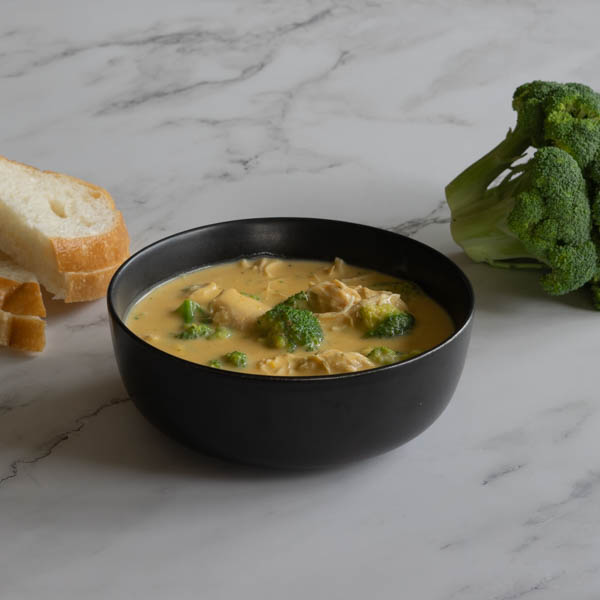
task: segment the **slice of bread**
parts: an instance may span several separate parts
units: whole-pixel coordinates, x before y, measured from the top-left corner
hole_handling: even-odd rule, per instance
[[[115,207],[113,200],[106,190],[67,175],[44,171],[0,157],[0,249],[25,268],[35,274],[44,287],[57,298],[70,302],[92,300],[104,296],[112,274],[129,254],[129,237],[121,214]]]
[[[0,310],[0,346],[8,346],[22,351],[39,352],[43,350],[45,346],[45,321],[35,316],[17,315]]]
[[[39,283],[34,275],[19,266],[6,255],[0,252],[0,346],[9,346],[20,350],[31,351],[42,351],[45,345],[45,321],[39,318],[46,316],[46,312]]]
[[[46,317],[46,312],[42,297],[40,286],[35,275],[22,268],[6,255],[0,252],[0,310],[19,315],[30,315],[42,317]]]

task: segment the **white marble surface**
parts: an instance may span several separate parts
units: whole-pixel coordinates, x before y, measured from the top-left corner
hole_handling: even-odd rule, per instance
[[[287,1],[61,1],[4,0],[0,30],[0,154],[49,169],[68,172],[107,187],[124,212],[135,250],[163,236],[191,226],[239,217],[277,215],[340,217],[408,233],[451,256],[471,277],[477,296],[476,320],[466,369],[450,407],[428,431],[408,445],[379,458],[333,471],[303,474],[276,474],[232,466],[189,452],[159,434],[138,415],[122,388],[113,359],[104,302],[70,306],[49,302],[48,350],[35,359],[4,351],[0,353],[0,599],[143,599],[404,599],[433,600],[596,599],[600,597],[600,417],[597,376],[600,319],[579,295],[552,301],[540,293],[534,275],[498,271],[469,263],[450,239],[442,188],[455,173],[498,141],[513,121],[509,100],[515,85],[530,79],[580,80],[600,89],[599,4],[592,1]]]

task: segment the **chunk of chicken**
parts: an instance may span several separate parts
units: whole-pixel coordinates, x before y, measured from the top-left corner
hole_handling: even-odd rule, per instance
[[[224,290],[210,303],[213,319],[215,323],[243,331],[248,331],[252,329],[260,316],[269,310],[269,307],[261,302],[250,297],[242,294],[232,287]]]
[[[217,296],[222,292],[222,288],[218,286],[215,282],[210,282],[208,283],[202,284],[190,294],[189,298],[201,304],[206,305]]]
[[[304,375],[321,375],[357,371],[372,368],[377,366],[363,355],[355,352],[347,352],[331,349],[317,354],[306,356],[298,356],[291,354],[282,355],[260,360],[257,364],[258,369],[266,374],[283,376]]]
[[[242,268],[254,271],[269,278],[275,278],[281,275],[284,270],[284,263],[282,260],[278,259],[264,257],[254,261],[247,259],[242,259],[240,263]]]
[[[316,355],[324,364],[329,373],[352,372],[372,368],[376,365],[361,353],[355,352],[346,352],[333,349],[329,349]]]
[[[308,291],[311,307],[315,313],[346,312],[360,301],[362,298],[358,291],[339,280],[336,279],[332,281],[324,281],[309,287]]]
[[[336,257],[332,266],[327,268],[326,271],[329,277],[333,277],[340,278],[344,277],[347,273],[348,269],[346,264],[344,260],[338,257]]]
[[[365,293],[364,297],[359,304],[362,307],[373,307],[383,305],[391,305],[397,309],[403,311],[408,310],[408,307],[399,294],[384,291],[380,291],[369,290],[368,288],[364,288]]]

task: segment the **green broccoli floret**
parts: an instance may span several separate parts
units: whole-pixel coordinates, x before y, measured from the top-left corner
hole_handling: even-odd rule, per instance
[[[545,140],[543,144],[535,144],[539,146],[550,144],[562,149],[572,155],[583,170],[595,159],[600,147],[600,96],[590,88],[582,84],[570,83],[561,85],[548,95],[544,103],[543,111],[545,115],[544,126],[544,134]]]
[[[218,325],[210,336],[210,339],[226,339],[232,336],[233,333],[231,329],[220,325]]]
[[[421,353],[421,350],[414,350],[407,352],[402,352],[393,350],[385,346],[381,346],[373,349],[365,355],[373,362],[379,365],[388,365],[406,360]]]
[[[359,313],[360,317],[366,328],[370,330],[374,328],[387,318],[393,315],[401,312],[399,308],[390,302],[382,303],[369,302],[367,301],[360,306]]]
[[[209,338],[215,333],[215,329],[211,325],[204,323],[193,323],[186,326],[183,331],[175,335],[175,337],[180,339],[189,340],[203,338]]]
[[[226,354],[224,358],[230,364],[236,367],[242,368],[247,366],[247,355],[240,351],[233,351]]]
[[[414,326],[415,320],[413,315],[404,311],[400,311],[388,316],[381,321],[373,328],[366,333],[366,337],[393,337],[407,334]]]
[[[257,320],[257,328],[260,335],[264,337],[268,345],[277,348],[285,348],[292,353],[298,347],[302,347],[309,352],[317,349],[323,340],[323,332],[317,318],[310,310],[296,307],[306,300],[306,295],[303,291],[304,299],[297,298],[298,294],[289,298],[268,311]]]
[[[368,358],[373,362],[380,365],[385,365],[394,363],[398,361],[400,354],[399,352],[384,346],[380,346],[375,348],[366,354],[367,358]]]
[[[208,362],[208,366],[212,367],[213,368],[221,369],[223,366],[222,362],[221,361],[217,359],[214,359]]]

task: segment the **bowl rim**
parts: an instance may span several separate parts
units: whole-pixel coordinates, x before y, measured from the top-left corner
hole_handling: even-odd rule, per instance
[[[468,329],[473,319],[475,301],[473,288],[468,278],[459,266],[438,250],[422,242],[392,231],[360,223],[331,219],[304,217],[262,217],[230,220],[207,224],[180,231],[155,241],[139,249],[125,260],[114,273],[109,284],[106,297],[108,312],[113,322],[134,341],[166,360],[175,361],[190,368],[217,376],[240,378],[272,383],[311,381],[333,381],[358,377],[367,377],[384,371],[399,370],[404,366],[422,360],[450,344]],[[113,301],[114,290],[123,271],[134,260],[142,254],[150,251],[157,246],[168,243],[175,238],[211,228],[242,224],[273,223],[280,221],[292,221],[317,222],[326,224],[349,225],[403,238],[413,244],[421,247],[452,267],[462,282],[468,294],[467,317],[462,325],[448,338],[420,354],[400,362],[354,372],[319,375],[295,376],[265,375],[215,368],[188,360],[162,350],[150,344],[135,334],[125,323],[117,313]],[[251,255],[239,256],[240,259]],[[296,260],[303,260],[300,256]]]

